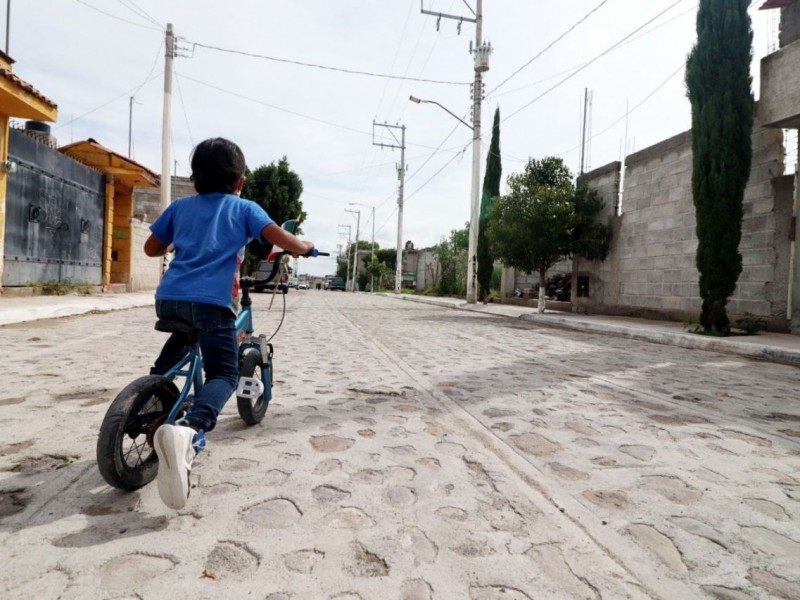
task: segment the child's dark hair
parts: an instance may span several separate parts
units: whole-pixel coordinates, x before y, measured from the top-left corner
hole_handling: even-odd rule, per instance
[[[192,174],[191,178],[197,192],[201,194],[212,193],[232,193],[240,177],[244,175],[246,166],[243,152],[235,143],[223,138],[210,138],[198,144],[193,151],[191,161]]]

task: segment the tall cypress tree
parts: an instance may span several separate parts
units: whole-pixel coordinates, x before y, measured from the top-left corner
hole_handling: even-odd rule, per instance
[[[490,292],[494,261],[489,248],[486,233],[486,229],[493,198],[499,196],[502,171],[499,140],[500,132],[500,116],[499,107],[495,111],[492,134],[483,186],[480,210],[477,255],[478,264],[477,269],[477,280],[479,287],[479,293],[481,297],[486,297]]]
[[[692,139],[693,161],[692,189],[696,215],[696,230],[698,242],[696,265],[700,274],[699,286],[702,303],[700,322],[705,331],[725,335],[731,331],[726,308],[728,300],[734,292],[742,267],[742,258],[738,249],[741,237],[744,191],[749,177],[752,154],[752,135],[754,104],[751,88],[752,32],[751,21],[747,11],[750,0],[701,0],[697,17],[697,41],[687,60],[686,83],[692,110]]]

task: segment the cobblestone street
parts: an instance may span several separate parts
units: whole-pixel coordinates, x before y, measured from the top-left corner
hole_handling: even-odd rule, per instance
[[[800,368],[598,334],[553,329],[518,320],[369,295],[310,290],[289,292],[284,322],[275,339],[275,387],[267,418],[258,426],[246,427],[230,401],[192,469],[193,488],[187,508],[176,513],[162,505],[154,484],[129,494],[105,486],[94,463],[97,433],[108,404],[129,381],[146,373],[165,336],[154,331],[152,307],[0,326],[4,370],[0,374],[0,410],[4,431],[0,449],[0,595],[4,598],[253,598],[273,600],[500,600],[661,598],[726,600],[800,598]],[[271,333],[280,320],[281,296],[266,313],[269,295],[255,297],[257,332]]]

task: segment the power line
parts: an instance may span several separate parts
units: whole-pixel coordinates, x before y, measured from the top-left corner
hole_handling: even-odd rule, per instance
[[[161,32],[163,30],[152,27],[131,21],[100,9],[88,3],[84,0],[76,0],[76,2],[96,11],[109,17],[129,24],[138,27],[150,30],[157,31]]]
[[[675,2],[627,35],[607,49],[592,59],[548,89],[503,119],[502,122],[504,123],[527,108],[546,95],[557,88],[583,70],[619,46],[648,25],[685,0],[676,0]]]
[[[146,80],[141,84],[124,92],[119,95],[100,105],[68,121],[59,124],[54,127],[54,129],[59,129],[67,125],[69,125],[103,108],[123,97],[129,96],[133,93],[134,94],[140,90],[144,85],[156,79],[161,76],[163,72],[161,72]]]
[[[160,23],[145,11],[138,6],[131,0],[127,0],[127,4],[125,0],[117,0],[121,5],[131,11],[135,14],[149,21],[153,24],[163,29],[162,23]]]
[[[364,131],[348,126],[339,124],[284,108],[235,92],[229,89],[198,80],[183,74],[182,78],[203,86],[208,87],[229,95],[289,114],[340,129],[366,136],[372,136],[372,133]],[[416,147],[430,149],[430,147],[422,144],[408,144]]]
[[[594,13],[609,1],[607,0],[603,0],[594,8],[582,18],[544,48],[538,53],[499,84],[492,89],[487,95],[490,95],[531,64],[535,60],[542,56],[545,52],[551,48],[589,18]]]
[[[177,71],[178,70],[174,70],[175,78],[177,84],[179,99],[180,101],[190,140],[191,146],[194,147],[195,145],[188,116],[185,105],[181,87],[180,82],[180,77]]]
[[[192,42],[192,48],[199,47],[229,53],[294,65],[346,73],[351,74],[407,81],[413,81],[449,85],[469,86],[470,82],[462,82],[425,79],[376,73],[323,65],[288,59],[280,58],[243,51],[228,49],[196,42]]]
[[[685,63],[682,63],[679,67],[637,104],[626,112],[626,114],[614,121],[601,131],[591,136],[587,141],[591,141],[600,136],[608,131],[644,104],[680,72],[685,69]],[[559,156],[563,156],[578,148],[578,145],[558,155]]]
[[[452,157],[438,170],[422,184],[416,189],[411,193],[406,196],[407,201],[422,189],[436,177],[446,168],[457,158],[462,157],[466,150],[472,143],[471,141],[466,145],[464,146],[460,152]]]
[[[570,73],[587,65],[587,63],[584,63],[562,70],[557,73],[527,84],[496,94],[492,93],[487,95],[487,97],[499,98],[513,93],[518,92],[551,80],[567,73]],[[680,18],[695,11],[697,7],[697,4],[691,8],[662,23],[659,24],[635,37],[629,39],[615,48],[617,49],[639,40],[651,34],[659,29]]]

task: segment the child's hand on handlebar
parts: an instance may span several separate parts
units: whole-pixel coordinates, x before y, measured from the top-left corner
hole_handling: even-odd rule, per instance
[[[292,256],[296,258],[302,256],[310,256],[314,248],[314,243],[307,241],[302,241],[301,244],[305,246],[305,250],[301,252],[296,253],[292,252]]]

